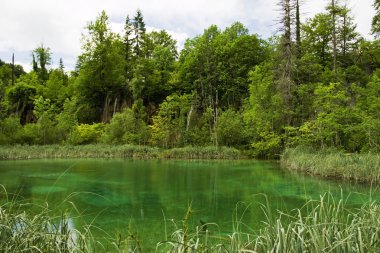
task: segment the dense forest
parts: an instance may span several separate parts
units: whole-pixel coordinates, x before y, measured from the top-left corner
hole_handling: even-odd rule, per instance
[[[375,40],[364,39],[357,31],[350,9],[338,0],[331,0],[323,12],[318,14],[302,23],[301,7],[298,0],[280,0],[279,4],[281,29],[276,36],[266,39],[250,32],[242,23],[236,22],[223,30],[214,25],[204,30],[203,34],[187,40],[181,51],[177,51],[176,41],[165,30],[147,32],[142,12],[137,11],[134,17],[126,17],[123,35],[112,32],[107,15],[104,11],[94,21],[89,23],[81,41],[83,53],[78,57],[75,71],[65,71],[64,60],[60,61],[59,68],[51,68],[52,51],[46,45],[40,45],[32,53],[32,70],[27,74],[21,66],[0,61],[0,144],[26,144],[30,145],[63,144],[77,145],[95,143],[148,145],[166,148],[190,146],[229,146],[248,151],[254,156],[269,157],[277,156],[285,147],[305,145],[317,148],[336,147],[349,152],[380,151],[380,39],[380,0],[375,0],[374,7],[377,13],[373,20],[372,29]]]

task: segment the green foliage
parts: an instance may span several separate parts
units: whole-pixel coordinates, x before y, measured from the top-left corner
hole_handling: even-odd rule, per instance
[[[60,142],[64,142],[70,135],[74,127],[78,124],[77,110],[77,104],[78,102],[75,96],[71,99],[66,99],[63,105],[63,109],[58,115],[57,114],[55,119],[57,123],[56,128],[57,128],[56,135],[57,133],[57,138]]]
[[[240,23],[236,23],[221,32],[216,26],[212,26],[205,30],[202,35],[186,42],[180,56],[178,69],[180,80],[185,91],[189,93],[195,90],[200,97],[202,106],[204,110],[210,104],[209,97],[215,100],[211,105],[213,108],[218,99],[221,106],[241,106],[242,98],[248,97],[246,92],[249,83],[247,78],[249,70],[254,66],[265,60],[268,52],[266,43],[261,40],[255,35],[249,35],[247,29]]]
[[[51,64],[51,52],[50,48],[41,45],[34,50],[32,54],[33,58],[33,62],[32,63],[33,67],[33,71],[38,75],[40,81],[44,83],[48,80],[49,76],[47,68],[47,66]]]
[[[318,145],[320,148],[336,146],[338,147],[343,146],[347,146],[347,142],[352,136],[352,125],[360,123],[360,118],[358,114],[358,111],[353,108],[348,107],[350,99],[346,94],[346,92],[342,85],[338,83],[331,83],[330,85],[318,84],[314,92],[315,97],[314,99],[313,108],[316,113],[316,117],[306,122],[300,127],[300,131],[303,136],[302,142],[306,142],[310,141],[315,143],[308,143]],[[350,147],[354,150],[358,147]]]
[[[183,146],[185,144],[185,140],[186,132],[190,131],[189,126],[190,128],[191,114],[193,110],[192,103],[193,95],[189,94],[180,95],[176,94],[171,94],[173,95],[168,96],[164,102],[160,106],[159,111],[157,116],[153,117],[153,125],[150,126],[151,130],[151,137],[150,141],[153,145],[166,148],[173,147]]]
[[[55,104],[59,106],[62,106],[64,102],[68,95],[67,92],[68,78],[62,70],[58,69],[56,70],[52,70],[49,75],[49,79],[47,80],[46,85],[43,89],[43,95],[44,97],[49,99]]]
[[[103,123],[95,123],[90,125],[88,124],[81,124],[76,126],[71,133],[68,139],[68,143],[75,145],[82,145],[87,144],[96,143],[100,142],[102,134],[103,134],[104,128],[105,127]]]
[[[171,74],[174,70],[175,66],[175,61],[177,57],[176,42],[166,31],[162,30],[159,32],[154,31],[145,35],[144,40],[144,47],[143,47],[145,58],[139,61],[141,65],[136,74],[136,78],[142,77],[144,82],[140,84],[142,89],[139,94],[141,98],[143,98],[146,103],[152,103],[157,104],[162,103],[164,98],[170,94],[172,88],[170,84],[171,80]]]
[[[0,123],[2,128],[1,143],[10,144],[97,143],[147,145],[169,148],[193,146],[226,146],[249,149],[248,153],[263,157],[278,157],[284,148],[299,145],[309,145],[315,148],[338,147],[350,152],[380,151],[379,78],[380,58],[379,40],[363,40],[358,33],[349,9],[338,1],[328,4],[325,11],[309,18],[294,35],[291,26],[283,35],[265,40],[250,32],[243,24],[236,22],[223,30],[215,26],[211,26],[198,36],[187,40],[181,52],[177,52],[176,42],[165,30],[147,32],[142,12],[138,10],[132,19],[126,18],[124,34],[120,35],[111,31],[109,18],[103,10],[95,20],[87,25],[87,31],[82,40],[82,53],[78,58],[76,70],[66,74],[62,59],[57,69],[48,69],[52,54],[49,48],[42,45],[33,50],[33,71],[25,73],[21,67],[0,61]],[[11,85],[12,67],[14,67],[15,84]],[[12,125],[17,130],[7,137]],[[377,34],[375,16],[373,30]],[[374,6],[377,12],[379,8],[377,0]]]
[[[22,130],[22,126],[20,123],[19,119],[16,117],[9,117],[5,119],[0,121],[0,145],[13,144],[17,144],[20,140],[20,134]]]
[[[335,39],[337,54],[338,65],[346,67],[349,66],[356,61],[353,56],[358,48],[361,39],[359,35],[356,31],[356,26],[353,22],[353,18],[350,14],[350,10],[345,6],[339,6],[336,2],[333,10],[331,5],[327,6],[327,12],[318,14],[314,17],[310,19],[302,26],[302,30],[304,39],[302,45],[302,51],[306,53],[311,54],[318,57],[320,64],[325,67],[333,67],[334,41]],[[335,24],[331,19],[334,12]],[[334,28],[335,30],[335,38],[334,35]]]
[[[26,108],[31,105],[35,95],[36,95],[39,88],[39,85],[37,77],[34,73],[29,73],[29,74],[22,76],[14,86],[8,88],[7,93],[7,99],[9,103],[11,110],[16,112],[16,114],[21,111],[21,113],[30,108]]]
[[[242,115],[238,112],[237,112],[232,109],[227,110],[222,112],[218,118],[218,121],[216,131],[217,136],[219,145],[226,146],[240,147],[246,144],[245,131],[243,119]]]
[[[145,144],[149,135],[149,130],[144,121],[140,117],[136,117],[136,109],[134,110],[129,108],[125,108],[123,112],[115,114],[108,125],[106,125],[104,134],[103,139],[104,142],[114,144]]]
[[[12,69],[10,64],[5,64],[1,66],[0,67],[0,79],[1,83],[3,83],[2,87],[5,87],[10,85],[11,84],[12,76]]]
[[[264,64],[255,67],[250,73],[250,78],[251,82],[250,87],[250,97],[246,106],[244,114],[244,118],[251,140],[251,144],[257,155],[270,157],[278,155],[280,153],[282,146],[282,131],[281,116],[280,112],[282,107],[282,101],[278,93],[275,85],[273,72],[271,64]]]
[[[331,66],[332,57],[331,54],[331,46],[330,42],[332,38],[331,28],[331,21],[329,15],[324,13],[321,13],[310,19],[304,24],[302,28],[304,35],[303,46],[302,51],[316,56],[319,62],[317,62],[323,66]]]
[[[110,116],[109,111],[111,102],[115,101],[120,93],[125,89],[124,65],[125,65],[123,54],[123,44],[119,36],[113,33],[110,29],[107,15],[103,11],[95,22],[91,22],[87,27],[89,35],[83,38],[83,53],[78,60],[80,66],[76,92],[83,105],[79,109],[82,116],[81,121],[88,123],[95,121],[101,121],[105,122],[109,120]]]

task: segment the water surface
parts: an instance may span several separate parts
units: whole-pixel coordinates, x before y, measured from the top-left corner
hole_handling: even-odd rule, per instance
[[[265,203],[264,193],[272,210],[290,210],[301,206],[311,198],[317,199],[328,190],[339,197],[342,193],[345,197],[352,193],[348,201],[354,205],[368,201],[370,193],[369,187],[347,183],[321,180],[305,176],[290,174],[279,169],[278,164],[274,162],[246,161],[208,161],[110,160],[85,159],[81,160],[48,160],[0,161],[0,184],[4,185],[8,192],[17,194],[17,198],[36,204],[46,203],[58,213],[69,209],[72,202],[81,213],[81,219],[73,215],[73,223],[79,228],[86,224],[91,224],[112,236],[119,232],[127,234],[128,229],[132,229],[142,240],[143,247],[150,248],[160,240],[165,240],[165,225],[169,232],[173,228],[173,220],[179,227],[189,205],[193,211],[190,222],[194,227],[202,222],[218,223],[218,233],[228,233],[232,231],[233,222],[238,218],[246,224],[245,230],[257,229],[265,219],[260,203]],[[96,231],[95,236],[104,236],[104,232]],[[0,197],[5,198],[3,193]]]

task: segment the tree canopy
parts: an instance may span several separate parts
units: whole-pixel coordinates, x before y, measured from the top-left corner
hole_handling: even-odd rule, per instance
[[[109,18],[104,11],[92,22],[87,25],[82,41],[82,53],[78,56],[76,71],[66,72],[62,58],[58,68],[51,68],[52,50],[41,44],[31,53],[33,69],[27,74],[20,66],[0,61],[0,144],[37,144],[60,143],[82,144],[100,142],[118,144],[140,144],[170,148],[190,145],[197,146],[232,146],[246,150],[256,156],[273,157],[278,156],[286,146],[307,145],[317,148],[337,147],[350,152],[380,151],[380,64],[379,17],[380,1],[374,0],[375,16],[371,27],[376,39],[370,40],[363,39],[357,31],[350,9],[338,0],[329,1],[324,11],[313,16],[302,23],[302,1],[281,0],[280,33],[266,40],[251,32],[241,22],[236,22],[225,28],[212,25],[193,38],[187,39],[180,52],[177,48],[177,43],[167,31],[147,31],[143,13],[139,9],[133,17],[126,16],[123,34],[117,34],[111,30]]]

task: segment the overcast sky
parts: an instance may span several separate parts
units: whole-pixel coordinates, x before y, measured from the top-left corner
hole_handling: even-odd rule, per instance
[[[0,59],[10,62],[13,53],[15,53],[15,62],[24,66],[25,70],[30,70],[31,54],[33,49],[42,44],[51,48],[53,55],[53,66],[58,66],[59,58],[63,58],[67,70],[71,70],[75,65],[76,58],[81,52],[81,35],[84,31],[87,23],[96,19],[101,11],[105,10],[109,17],[113,31],[121,31],[127,14],[133,16],[139,7],[142,12],[148,30],[155,29],[166,29],[178,42],[179,47],[184,44],[185,39],[202,33],[204,29],[215,23],[220,29],[230,25],[235,21],[239,21],[249,28],[250,32],[259,34],[262,38],[266,38],[274,34],[276,30],[277,8],[276,4],[277,0],[0,0]],[[374,14],[372,4],[374,0],[351,0],[347,3],[351,9],[357,23],[358,31],[365,37],[370,37],[371,20]],[[322,11],[328,0],[304,0],[302,11],[304,19]]]

